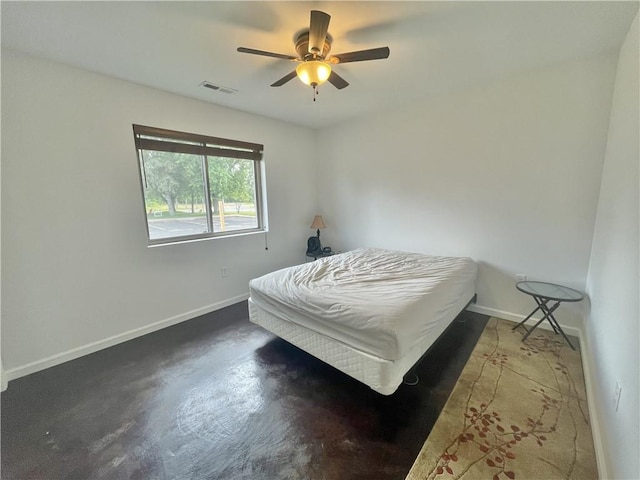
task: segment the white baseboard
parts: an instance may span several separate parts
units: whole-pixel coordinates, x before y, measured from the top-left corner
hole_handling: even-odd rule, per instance
[[[10,381],[60,364],[124,342],[168,327],[249,299],[249,294],[247,293],[197,309],[162,320],[149,325],[118,334],[95,342],[50,356],[46,358],[4,371],[1,378],[3,390],[7,389],[6,384]]]
[[[4,391],[6,390],[8,386],[8,382],[7,375],[3,368],[0,365],[0,391]]]
[[[585,336],[580,335],[580,344],[582,356],[583,373],[585,380],[585,384],[589,417],[594,444],[595,453],[598,472],[598,478],[603,480],[611,478],[604,447],[603,438],[600,433],[601,431],[600,423],[595,406],[596,398],[592,374],[592,362],[589,348]]]
[[[525,319],[525,315],[517,314],[475,304],[470,304],[467,308],[467,310],[478,313],[516,322],[518,323]],[[563,331],[568,335],[572,335],[581,338],[581,332],[579,328],[560,324]],[[526,324],[528,326],[532,326],[542,317],[531,317]],[[546,321],[541,323],[538,328],[542,328],[548,330],[552,330],[550,323]]]

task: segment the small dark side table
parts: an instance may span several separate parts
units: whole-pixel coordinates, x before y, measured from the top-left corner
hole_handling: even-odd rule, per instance
[[[574,351],[575,349],[553,315],[553,313],[559,306],[562,302],[578,302],[583,300],[584,296],[581,292],[567,287],[551,283],[532,281],[521,281],[516,284],[516,288],[520,291],[533,297],[538,305],[526,318],[512,329],[513,331],[521,325],[527,332],[522,339],[524,342],[530,334],[546,319],[552,327],[555,333],[561,333],[565,340]],[[529,330],[524,326],[525,322],[535,314],[539,310],[543,312],[544,316]],[[555,302],[549,307],[549,302]]]
[[[332,253],[306,253],[306,257],[307,259],[312,258],[313,260],[314,261],[318,259],[319,258],[327,257],[335,255],[335,252],[330,252]]]

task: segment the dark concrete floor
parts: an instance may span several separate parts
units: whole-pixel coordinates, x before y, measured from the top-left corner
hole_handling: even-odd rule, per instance
[[[416,386],[402,385],[395,394],[385,397],[248,322],[247,306],[244,302],[11,382],[7,391],[1,394],[1,452],[2,478],[6,480],[39,479],[261,479],[341,479],[404,479],[453,387],[489,317],[464,311],[416,368],[420,381]]]

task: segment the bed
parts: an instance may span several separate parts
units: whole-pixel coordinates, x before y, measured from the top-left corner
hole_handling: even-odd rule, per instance
[[[361,248],[355,250],[272,272],[250,281],[249,315],[251,321],[384,395],[394,393],[407,373],[474,297],[477,266],[471,258],[434,256],[375,248]]]

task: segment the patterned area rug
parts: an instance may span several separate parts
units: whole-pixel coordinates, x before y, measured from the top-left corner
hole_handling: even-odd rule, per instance
[[[511,330],[515,323],[492,318],[488,323],[435,425],[408,475],[406,480],[443,479],[491,479],[495,480],[520,479],[595,479],[598,475],[587,407],[580,353],[571,349],[560,336],[550,331],[538,329],[523,343],[523,329]]]

